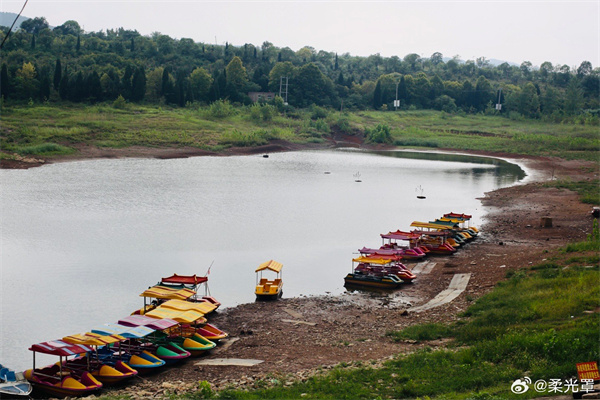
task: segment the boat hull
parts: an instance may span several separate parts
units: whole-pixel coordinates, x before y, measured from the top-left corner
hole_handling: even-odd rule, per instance
[[[25,378],[31,383],[34,388],[59,397],[88,395],[99,391],[102,387],[102,383],[95,379],[89,372],[85,372],[78,378],[71,376],[66,376],[61,379],[57,374],[60,368],[56,365],[55,366],[47,367],[41,370],[35,370],[30,369],[24,372]]]
[[[387,289],[395,289],[399,287],[402,283],[398,278],[394,279],[388,276],[379,277],[375,276],[349,273],[344,279],[346,285],[355,286],[359,286],[376,288]]]

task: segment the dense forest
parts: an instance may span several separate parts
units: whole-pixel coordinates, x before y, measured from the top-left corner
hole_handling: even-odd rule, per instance
[[[43,16],[23,21],[18,30],[11,32],[2,49],[0,88],[3,101],[28,103],[69,101],[91,103],[120,100],[132,102],[159,103],[180,107],[226,100],[234,104],[250,104],[249,92],[273,92],[280,95],[283,81],[289,84],[283,94],[291,107],[304,108],[312,105],[347,110],[394,110],[394,99],[400,100],[400,109],[434,109],[449,112],[503,114],[512,118],[541,118],[549,121],[598,124],[600,108],[600,69],[585,60],[577,68],[545,62],[535,69],[528,60],[518,66],[507,63],[494,66],[484,57],[463,62],[457,58],[449,59],[437,52],[426,58],[413,54],[385,58],[378,54],[362,57],[316,50],[308,46],[295,51],[287,47],[279,48],[267,41],[260,46],[249,44],[241,46],[199,43],[187,38],[175,39],[159,33],[144,37],[136,31],[121,29],[85,33],[76,21],[71,20],[51,29]],[[0,41],[9,33],[8,27],[0,27]],[[499,111],[495,105],[499,102],[502,106]]]

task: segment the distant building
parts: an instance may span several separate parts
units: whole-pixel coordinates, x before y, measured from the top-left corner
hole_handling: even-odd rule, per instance
[[[252,102],[267,101],[273,100],[275,97],[275,93],[271,92],[249,92],[248,95],[252,101]]]

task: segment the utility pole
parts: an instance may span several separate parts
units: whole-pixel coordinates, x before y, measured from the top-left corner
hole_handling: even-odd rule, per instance
[[[399,80],[396,84],[396,99],[394,101],[394,106],[396,111],[397,111],[399,106],[400,106],[400,102],[398,98],[398,87],[400,82]]]
[[[284,76],[280,77],[280,84],[279,95],[284,101],[284,105],[288,106],[288,77],[282,77]]]

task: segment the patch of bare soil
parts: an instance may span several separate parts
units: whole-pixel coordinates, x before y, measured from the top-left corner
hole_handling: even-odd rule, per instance
[[[437,264],[430,273],[419,276],[414,282],[393,293],[348,292],[339,296],[284,298],[278,301],[249,303],[221,311],[210,317],[211,322],[229,333],[231,337],[203,358],[230,358],[257,359],[265,361],[252,367],[195,365],[198,359],[191,358],[183,365],[166,370],[124,390],[134,396],[160,396],[166,393],[183,392],[194,389],[198,381],[207,380],[214,389],[229,387],[252,387],[260,380],[290,382],[295,379],[305,379],[336,364],[363,361],[376,364],[397,354],[414,351],[423,345],[410,341],[395,343],[385,333],[415,324],[452,321],[476,299],[491,290],[497,282],[505,279],[507,272],[541,262],[550,255],[551,251],[572,241],[583,240],[592,230],[591,206],[579,203],[577,193],[546,187],[542,184],[551,178],[598,179],[598,167],[592,163],[539,158],[517,160],[526,165],[533,178],[527,183],[487,193],[481,201],[488,212],[479,237],[452,256],[431,258]],[[450,303],[422,312],[411,312],[410,307],[426,303],[447,287],[455,273],[471,273],[471,278],[465,291]],[[552,227],[541,227],[541,217],[552,217]],[[443,340],[427,346],[444,346]],[[447,210],[457,212],[468,212],[468,210]]]

